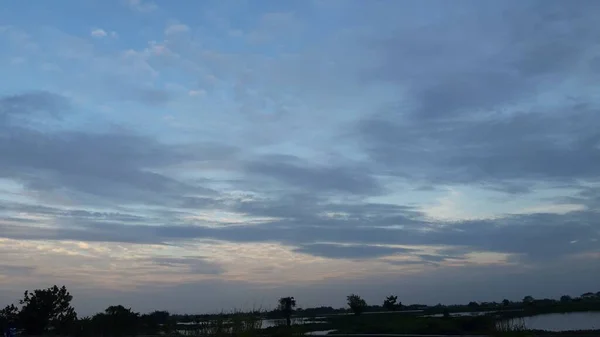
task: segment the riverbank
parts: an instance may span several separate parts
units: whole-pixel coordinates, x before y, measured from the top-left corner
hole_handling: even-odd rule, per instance
[[[302,325],[295,325],[291,328],[283,327],[272,327],[261,330],[266,334],[275,336],[294,335],[300,335],[316,331],[325,331],[330,335],[365,335],[388,334],[435,335],[475,335],[500,336],[600,336],[600,330],[596,329],[597,325],[591,325],[587,322],[590,329],[580,329],[574,328],[561,331],[548,331],[540,329],[529,329],[526,324],[515,322],[509,322],[499,314],[487,314],[476,316],[433,317],[429,316],[404,315],[400,313],[391,312],[366,315],[334,315],[321,318],[321,323],[313,323]],[[590,318],[595,322],[595,317]],[[553,330],[556,327],[548,327]],[[510,324],[499,324],[501,322]]]

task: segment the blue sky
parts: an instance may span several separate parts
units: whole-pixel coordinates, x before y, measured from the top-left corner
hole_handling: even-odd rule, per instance
[[[165,309],[180,312],[205,312],[258,305],[270,308],[280,296],[294,295],[302,306],[327,305],[342,306],[347,293],[360,293],[372,304],[393,292],[404,302],[436,303],[579,294],[592,289],[599,270],[600,145],[597,85],[600,71],[598,2],[506,1],[210,1],[84,0],[80,1],[3,1],[0,16],[0,135],[0,252],[4,258],[0,264],[0,302],[13,302],[24,289],[65,283],[74,293],[78,311],[92,313],[117,302],[140,310]]]

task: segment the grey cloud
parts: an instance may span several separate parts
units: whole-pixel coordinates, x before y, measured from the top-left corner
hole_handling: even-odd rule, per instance
[[[600,33],[600,29],[594,19],[600,11],[597,4],[585,1],[567,6],[559,1],[501,2],[488,7],[471,1],[459,11],[450,11],[437,22],[419,22],[421,28],[402,30],[371,45],[381,56],[384,61],[364,76],[369,79],[390,81],[408,88],[409,97],[414,97],[412,118],[420,119],[452,118],[460,115],[477,113],[512,104],[524,98],[533,97],[541,90],[557,83],[588,61]]]
[[[246,167],[247,172],[255,175],[259,175],[268,178],[274,178],[286,184],[291,187],[306,190],[314,190],[334,192],[342,192],[354,194],[378,194],[383,192],[383,187],[378,183],[376,179],[367,172],[365,168],[346,166],[317,166],[313,164],[305,163],[298,159],[288,160],[282,160],[278,157],[267,156],[259,160],[249,163]]]
[[[168,91],[160,89],[146,88],[135,88],[137,89],[132,89],[129,95],[121,97],[124,99],[128,99],[141,102],[141,103],[149,105],[163,105],[171,100],[172,96]]]
[[[315,244],[306,244],[296,248],[294,250],[298,252],[305,253],[315,256],[338,259],[365,259],[411,252],[415,250],[396,247],[364,245],[355,245],[325,244],[317,243]]]
[[[0,275],[9,276],[20,276],[29,275],[35,272],[36,268],[35,267],[27,266],[14,265],[4,264],[0,264]]]
[[[64,97],[45,91],[39,91],[35,92],[31,92],[6,96],[0,98],[0,122],[9,123],[9,118],[14,121],[16,119],[28,118],[41,113],[53,118],[58,118],[71,107],[68,102]],[[3,127],[1,123],[0,129]]]
[[[443,262],[449,260],[463,260],[466,258],[463,256],[458,256],[438,255],[424,254],[420,254],[418,255],[417,255],[420,259],[424,261],[436,263]]]
[[[93,134],[74,132],[65,132],[58,134],[47,134],[31,130],[13,128],[0,138],[0,154],[4,159],[0,165],[0,175],[19,179],[35,189],[44,189],[53,190],[66,187],[75,191],[108,197],[142,198],[151,199],[155,197],[147,192],[162,193],[176,190],[182,192],[201,192],[202,190],[177,181],[160,174],[149,171],[148,168],[166,166],[184,158],[176,149],[170,148],[146,138],[119,133]]]
[[[470,301],[497,301],[503,298],[518,300],[529,294],[537,298],[554,298],[559,294],[579,295],[584,291],[596,288],[600,270],[594,267],[595,259],[570,259],[549,265],[545,264],[524,268],[512,265],[449,267],[428,268],[419,273],[388,273],[385,277],[370,275],[356,279],[342,278],[331,278],[308,285],[287,283],[283,286],[268,286],[222,280],[210,280],[171,285],[157,284],[138,285],[135,290],[114,290],[107,292],[97,288],[89,289],[88,285],[67,285],[74,296],[74,305],[78,313],[85,315],[94,314],[115,303],[122,303],[140,311],[165,310],[181,313],[210,313],[239,308],[250,309],[260,307],[264,309],[273,308],[281,294],[294,294],[302,307],[321,306],[345,307],[346,296],[350,293],[358,293],[369,303],[380,303],[393,288],[403,303],[422,303],[432,305],[439,303],[449,304],[466,303]],[[22,294],[22,284],[16,284],[0,290],[0,299],[9,304]],[[45,280],[51,284],[60,282],[49,277]],[[545,280],[544,286],[540,288],[540,280]]]
[[[151,138],[134,134],[125,130],[114,130],[103,132],[90,132],[68,131],[44,132],[20,126],[14,126],[4,131],[0,137],[0,176],[15,179],[25,184],[28,188],[42,192],[65,193],[70,197],[82,201],[95,198],[97,202],[111,198],[111,203],[115,200],[144,201],[163,204],[172,201],[176,196],[189,194],[196,195],[215,195],[214,190],[180,181],[155,171],[171,166],[189,162],[198,162],[222,155],[213,151],[203,151],[204,147],[165,145]],[[55,110],[55,95],[50,101],[47,94],[26,94],[18,97],[18,105],[14,103],[16,98],[8,98],[1,101],[0,110],[7,114],[12,114],[27,110]]]
[[[376,167],[397,176],[430,184],[456,184],[475,185],[509,193],[528,193],[536,183],[555,184],[597,179],[600,166],[598,147],[600,139],[595,127],[600,121],[596,99],[587,93],[587,77],[597,52],[600,29],[595,19],[600,13],[598,3],[585,1],[567,5],[559,1],[510,1],[486,6],[473,2],[456,10],[452,10],[434,22],[418,16],[402,29],[375,40],[370,45],[380,57],[380,62],[364,75],[365,80],[390,82],[398,85],[399,101],[378,111],[358,124],[359,139]],[[568,89],[562,84],[568,82],[578,89]],[[552,103],[539,95],[554,96]]]
[[[429,264],[425,261],[421,260],[390,260],[385,262],[388,263],[392,265],[401,266],[421,265],[425,265]]]
[[[411,254],[408,256],[414,259],[408,260],[391,260],[387,259],[386,262],[392,265],[403,266],[417,265],[428,266],[433,266],[437,267],[441,266],[443,262],[453,261],[454,260],[463,261],[468,259],[463,255],[472,251],[465,251],[458,254],[448,255],[444,255],[441,250],[439,253],[443,255],[421,254]],[[455,252],[459,252],[456,249]]]
[[[466,121],[436,121],[414,124],[405,124],[383,119],[369,119],[360,123],[359,128],[365,147],[377,164],[381,165],[397,176],[420,179],[433,183],[448,183],[481,184],[485,187],[510,192],[527,192],[532,182],[551,183],[570,182],[576,179],[595,179],[600,171],[600,159],[597,148],[600,138],[594,126],[600,123],[600,118],[595,108],[574,104],[555,111],[520,113],[509,116],[496,115],[485,119]]]
[[[600,229],[597,212],[585,210],[561,214],[541,214],[509,215],[495,219],[445,223],[441,222],[433,223],[404,216],[399,217],[394,213],[361,219],[306,216],[296,219],[292,217],[249,225],[232,225],[220,228],[183,224],[172,218],[127,223],[116,221],[82,218],[55,218],[62,226],[58,228],[40,228],[33,223],[16,225],[0,221],[1,236],[14,239],[104,241],[117,242],[169,244],[198,239],[212,239],[233,242],[278,242],[305,253],[334,258],[364,258],[387,255],[402,252],[428,262],[443,259],[459,259],[469,252],[493,252],[511,254],[525,262],[546,261],[576,254],[599,251]],[[404,251],[378,245],[429,246],[454,247],[435,255]],[[162,225],[145,225],[146,221]],[[337,244],[324,244],[330,241]]]
[[[205,274],[216,275],[221,274],[225,271],[221,266],[217,264],[207,260],[206,258],[196,257],[186,257],[182,258],[166,257],[151,257],[150,261],[155,264],[161,266],[173,267],[180,268],[182,267],[187,269],[191,274]]]

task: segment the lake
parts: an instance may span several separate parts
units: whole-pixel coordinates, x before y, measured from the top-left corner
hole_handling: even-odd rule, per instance
[[[523,325],[526,329],[551,331],[555,332],[575,330],[589,330],[600,329],[600,312],[573,312],[571,313],[560,313],[544,314],[520,318],[512,319],[511,322],[516,325]]]
[[[317,317],[313,318],[307,317],[292,317],[292,324],[301,324],[320,323],[324,323],[324,321],[318,320],[323,318],[325,317]],[[287,320],[283,319],[263,319],[262,322],[262,328],[267,328],[269,327],[285,325]],[[314,320],[317,319],[316,321]]]

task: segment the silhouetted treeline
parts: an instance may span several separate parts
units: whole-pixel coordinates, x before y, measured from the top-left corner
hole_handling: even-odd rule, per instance
[[[55,285],[47,289],[39,289],[32,292],[26,291],[22,299],[18,301],[20,307],[11,304],[0,310],[0,327],[2,332],[12,328],[25,335],[100,336],[118,336],[142,334],[155,334],[163,332],[170,332],[176,323],[167,311],[156,311],[152,313],[142,315],[120,305],[109,307],[103,312],[90,317],[79,318],[71,304],[73,297],[67,290],[65,286],[59,287]]]
[[[101,337],[167,334],[180,330],[193,329],[205,331],[226,332],[231,335],[235,335],[237,329],[248,329],[261,330],[261,318],[284,318],[289,326],[291,316],[313,317],[353,313],[357,315],[361,313],[388,311],[421,311],[414,315],[429,314],[442,314],[446,316],[453,312],[476,311],[501,311],[507,316],[538,313],[600,310],[600,292],[595,293],[589,292],[576,297],[564,295],[559,299],[536,299],[531,296],[525,296],[521,301],[511,301],[506,299],[501,302],[478,302],[472,301],[464,305],[441,305],[429,306],[420,304],[404,305],[393,295],[386,297],[383,301],[383,305],[369,305],[360,296],[353,294],[348,296],[348,308],[319,307],[294,309],[296,303],[294,297],[284,297],[279,300],[277,308],[270,311],[256,310],[249,312],[238,312],[197,315],[172,315],[166,311],[156,311],[146,314],[141,314],[121,305],[110,306],[103,311],[92,316],[79,318],[71,304],[73,297],[65,287],[54,286],[47,289],[39,289],[31,292],[25,291],[22,299],[18,301],[18,305],[10,304],[0,311],[0,327],[3,332],[10,327],[26,335],[96,336]]]

